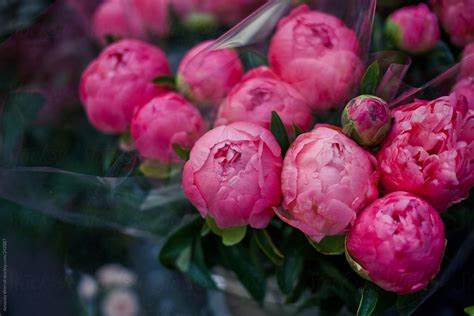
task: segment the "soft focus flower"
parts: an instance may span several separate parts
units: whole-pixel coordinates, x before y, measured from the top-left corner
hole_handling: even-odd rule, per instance
[[[461,61],[460,68],[461,68],[460,72],[461,72],[459,77],[461,78],[468,77],[474,77],[474,42],[465,47],[463,51]]]
[[[100,43],[106,44],[109,36],[112,39],[137,38],[143,38],[145,35],[142,28],[138,23],[141,22],[136,17],[130,14],[124,7],[124,0],[107,0],[101,3],[94,13],[92,20],[92,29],[95,36]],[[133,19],[137,19],[134,22]]]
[[[131,127],[131,132],[134,143],[141,156],[145,158],[157,160],[163,163],[167,163],[179,160],[171,146],[178,143],[181,147],[190,149],[197,138],[204,133],[206,125],[200,113],[194,106],[181,96],[175,93],[170,92],[156,97],[142,107],[137,109],[133,117]]]
[[[439,270],[445,247],[444,225],[439,215],[433,207],[417,196],[404,192],[393,192],[375,201],[359,214],[346,239],[347,254],[350,262],[361,275],[368,278],[383,289],[402,295],[412,293],[423,289]]]
[[[370,95],[361,95],[351,100],[344,109],[341,120],[344,133],[355,140],[360,144],[366,146],[372,146],[380,144],[384,139],[388,132],[391,124],[391,119],[390,110],[387,104],[383,99]]]
[[[349,96],[362,74],[363,66],[359,56],[359,45],[355,32],[345,26],[342,21],[331,15],[316,11],[311,11],[307,5],[301,5],[280,21],[276,32],[271,41],[269,52],[269,62],[274,71],[286,81],[294,85],[302,94],[314,110],[324,110],[336,106],[342,106]]]
[[[96,273],[97,279],[100,285],[104,287],[112,287],[116,286],[125,287],[129,287],[134,286],[137,280],[137,277],[135,273],[126,268],[121,265],[117,264],[106,264],[99,269]]]
[[[453,91],[451,92],[454,92],[458,98],[462,96],[464,96],[465,97],[469,107],[472,110],[474,110],[474,75],[472,76],[466,77],[457,82],[455,86],[453,87]]]
[[[219,23],[231,26],[239,22],[243,19],[264,2],[261,0],[170,0],[172,7],[178,16],[186,22],[186,20],[192,19],[197,16],[207,16],[211,19],[215,19]]]
[[[474,1],[470,0],[430,0],[430,3],[438,16],[444,29],[449,34],[452,43],[457,46],[462,47],[474,41]]]
[[[443,211],[450,206],[464,199],[468,196],[470,188],[474,185],[474,111],[468,109],[466,98],[457,98],[453,95],[430,101],[417,100],[413,103],[402,106],[391,112],[394,119],[391,130],[378,154],[378,158],[381,174],[381,181],[384,189],[389,192],[396,191],[407,191],[418,195],[426,200],[439,211]]]
[[[114,290],[107,295],[103,301],[101,309],[104,316],[134,316],[138,315],[140,307],[138,299],[135,293],[129,290],[123,289],[117,289],[119,290]]]
[[[77,290],[79,298],[84,301],[89,301],[93,299],[97,294],[98,290],[98,286],[97,283],[94,278],[89,275],[85,275],[81,277],[81,278],[78,285]]]
[[[80,97],[92,125],[102,132],[115,134],[125,132],[129,126],[135,106],[140,107],[159,94],[163,93],[165,89],[152,83],[152,79],[158,76],[170,75],[170,69],[165,54],[158,48],[137,40],[122,40],[105,48],[97,58],[91,62],[82,75],[80,86]]]
[[[153,35],[162,37],[168,34],[170,29],[169,8],[169,0],[123,0],[127,11],[130,10],[134,12],[142,24],[142,28]]]
[[[344,234],[360,210],[377,198],[378,173],[375,158],[342,133],[338,128],[328,125],[317,125],[311,132],[300,135],[292,145],[285,156],[282,174],[282,184],[283,206],[284,210],[277,212],[281,219],[302,231],[318,243],[323,237]]]
[[[273,71],[266,67],[259,67],[248,72],[239,84],[233,88],[219,109],[216,125],[225,125],[239,121],[245,121],[254,123],[264,127],[270,130],[271,115],[272,111],[276,111],[281,118],[289,133],[292,133],[294,124],[304,131],[310,129],[311,119],[311,111],[305,100],[297,90],[276,76]]]
[[[247,122],[238,122],[225,126],[220,126],[206,133],[196,142],[191,152],[189,161],[185,165],[182,178],[183,189],[187,197],[199,211],[203,217],[211,216],[220,228],[225,228],[245,225],[249,224],[252,228],[263,228],[267,226],[273,215],[272,208],[280,204],[280,177],[282,160],[280,147],[271,133],[263,127]]]
[[[386,27],[389,35],[396,46],[400,49],[414,54],[426,52],[434,48],[441,37],[438,25],[438,20],[435,14],[430,10],[426,4],[417,5],[404,7],[395,11],[387,18]]]
[[[196,46],[187,53],[180,63],[177,75],[178,88],[182,92],[194,102],[198,103],[205,106],[217,106],[225,97],[230,90],[234,86],[239,82],[243,75],[243,68],[236,50],[228,48],[206,51],[213,43],[213,41],[206,41]]]

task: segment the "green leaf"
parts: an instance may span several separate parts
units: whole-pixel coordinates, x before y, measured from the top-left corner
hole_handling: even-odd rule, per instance
[[[287,295],[290,295],[295,288],[302,274],[304,265],[304,255],[301,251],[301,247],[292,247],[288,248],[284,259],[283,264],[277,271],[277,282],[282,292]]]
[[[176,80],[174,77],[170,76],[158,76],[153,79],[152,82],[153,83],[157,85],[161,86],[175,90],[176,88]]]
[[[218,289],[214,281],[211,276],[211,274],[205,263],[203,249],[200,237],[196,237],[193,245],[193,249],[192,258],[189,270],[188,269],[188,274],[193,281],[200,286],[205,288],[212,289]]]
[[[290,145],[289,137],[288,136],[287,131],[279,115],[274,111],[272,111],[271,118],[271,131],[279,144],[281,148],[282,152],[282,156],[284,156]]]
[[[357,316],[371,316],[376,308],[379,296],[379,288],[372,283],[367,281],[363,289],[362,295],[359,306],[357,312]]]
[[[192,249],[191,244],[184,249],[178,257],[176,261],[176,267],[182,272],[187,272],[189,269],[191,262]]]
[[[175,152],[179,158],[185,161],[189,160],[190,152],[190,150],[186,149],[185,149],[178,144],[172,144],[172,147]]]
[[[328,255],[339,255],[344,253],[345,249],[345,236],[341,235],[339,236],[327,236],[325,237],[318,243],[312,240],[308,237],[306,238],[309,242],[315,249],[321,253]]]
[[[244,239],[247,229],[247,225],[243,226],[235,227],[224,229],[219,228],[215,222],[211,217],[206,217],[206,221],[211,231],[222,238],[222,243],[227,246],[232,246],[237,244]]]
[[[474,316],[474,306],[469,306],[471,307],[466,307],[464,310],[464,311],[467,315]]]
[[[240,244],[231,247],[219,246],[219,250],[221,254],[221,257],[227,267],[233,271],[234,271],[237,277],[250,294],[257,302],[262,303],[265,296],[266,288],[266,279],[264,271],[260,267],[260,265],[256,264],[252,261],[252,257],[248,250]]]
[[[185,267],[185,260],[187,255],[188,249],[192,246],[194,238],[197,236],[199,236],[202,225],[203,220],[200,218],[196,218],[196,219],[185,225],[180,228],[171,234],[169,238],[167,239],[160,252],[159,257],[161,263],[165,266],[171,269],[181,268]],[[179,262],[179,268],[178,265],[178,260]]]
[[[375,61],[368,67],[362,78],[360,88],[360,94],[363,95],[365,94],[374,95],[377,87],[380,75],[380,67],[378,61]]]
[[[265,56],[255,51],[244,51],[240,56],[240,57],[245,68],[245,69],[249,69],[256,68],[260,66],[264,66],[269,64]]]
[[[293,124],[293,129],[294,137],[296,138],[303,133],[303,130],[300,129],[302,128],[300,128],[295,124]]]
[[[181,170],[181,166],[174,164],[164,164],[158,161],[154,160],[145,160],[140,164],[139,169],[145,176],[152,177],[160,179],[167,179],[172,177],[178,174]]]
[[[258,230],[254,230],[254,237],[257,243],[260,248],[265,254],[274,264],[279,266],[283,264],[284,255],[280,251],[275,245],[271,237],[265,229],[260,229]]]
[[[396,303],[397,308],[401,316],[402,315],[411,315],[414,309],[424,297],[428,292],[427,288],[424,289],[418,292],[412,294],[404,295],[399,296]]]

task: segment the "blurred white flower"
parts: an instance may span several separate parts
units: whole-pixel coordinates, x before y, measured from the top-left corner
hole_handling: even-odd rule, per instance
[[[133,316],[138,315],[139,309],[139,304],[138,299],[135,293],[127,289],[118,289],[110,292],[102,302],[102,314],[105,316]]]
[[[97,283],[95,279],[89,275],[86,275],[82,276],[79,282],[77,289],[78,294],[81,300],[88,301],[93,299],[96,295],[98,291],[98,287]]]
[[[106,264],[99,269],[96,273],[97,279],[100,284],[104,287],[111,287],[115,286],[130,287],[136,284],[137,277],[135,273],[124,267],[118,264]]]

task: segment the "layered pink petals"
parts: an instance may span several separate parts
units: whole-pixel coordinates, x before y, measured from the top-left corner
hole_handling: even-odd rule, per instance
[[[225,125],[239,121],[245,121],[255,123],[270,130],[271,115],[272,111],[277,111],[288,131],[291,133],[294,125],[305,131],[310,128],[311,120],[311,111],[305,100],[297,90],[290,85],[279,78],[268,67],[260,67],[249,71],[239,84],[233,88],[219,109],[216,125]]]
[[[129,126],[135,107],[140,107],[159,94],[166,90],[151,82],[156,76],[170,75],[170,69],[165,54],[158,48],[137,40],[122,40],[105,48],[97,58],[91,62],[82,75],[80,86],[80,96],[91,124],[99,130],[105,133],[117,134],[125,132]]]
[[[236,51],[232,49],[224,49],[208,50],[214,41],[207,41],[196,46],[187,53],[180,64],[177,75],[179,88],[184,93],[192,100],[202,105],[206,105],[217,106],[225,97],[230,90],[239,82],[243,75],[243,67]]]
[[[341,106],[349,97],[355,85],[361,77],[363,66],[359,56],[359,46],[356,34],[337,18],[328,14],[316,11],[311,11],[307,5],[301,5],[280,21],[276,32],[272,39],[269,51],[269,61],[271,66],[277,74],[300,91],[313,110],[325,110],[332,107]]]
[[[438,20],[435,14],[430,10],[426,4],[421,4],[417,5],[404,7],[391,14],[388,18],[388,26],[395,43],[397,47],[411,53],[422,53],[433,49],[436,45],[440,38],[440,33],[438,25]]]
[[[220,228],[225,228],[245,225],[249,224],[252,228],[263,228],[267,226],[273,215],[272,207],[278,206],[281,198],[280,185],[280,177],[282,161],[280,147],[270,132],[262,127],[251,123],[239,122],[224,126],[218,127],[204,134],[195,144],[191,152],[189,161],[185,165],[182,178],[183,189],[187,197],[198,210],[203,217],[211,216]]]
[[[368,204],[377,198],[378,173],[375,158],[342,133],[339,129],[328,125],[317,125],[313,131],[300,135],[292,145],[285,156],[282,174],[283,211],[277,213],[282,220],[299,229],[318,243],[323,237],[344,234],[355,219],[357,213]]]
[[[469,110],[465,97],[457,98],[454,94],[448,97],[444,97],[431,101],[418,101],[398,108],[392,112],[394,120],[391,130],[378,155],[382,183],[385,190],[389,192],[402,190],[416,194],[425,199],[439,211],[443,211],[451,205],[465,199],[474,183],[474,110]]]
[[[346,244],[348,255],[363,269],[363,273],[379,286],[386,290],[403,295],[421,290],[433,279],[439,270],[445,247],[445,241],[444,226],[439,215],[433,207],[417,196],[404,192],[393,192],[384,197],[377,200],[359,214],[347,237]]]
[[[131,126],[131,132],[134,143],[138,151],[142,157],[149,159],[157,160],[163,163],[167,163],[175,161],[179,159],[174,152],[172,145],[177,144],[186,149],[190,149],[194,143],[205,131],[205,123],[199,112],[194,106],[181,96],[175,93],[168,93],[154,98],[149,102],[135,111]]]

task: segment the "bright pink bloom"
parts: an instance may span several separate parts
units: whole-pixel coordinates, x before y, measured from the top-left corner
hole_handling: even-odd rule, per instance
[[[289,84],[282,81],[268,67],[259,67],[248,72],[239,84],[233,88],[219,109],[216,125],[225,125],[239,121],[245,121],[254,123],[264,127],[270,130],[271,114],[273,110],[279,114],[289,133],[292,133],[294,124],[304,131],[310,129],[311,119],[311,111],[304,98]]]
[[[439,271],[445,247],[444,225],[439,215],[433,207],[417,196],[404,192],[393,192],[375,201],[359,214],[346,239],[347,255],[358,265],[359,273],[384,289],[402,295],[422,290]]]
[[[461,69],[460,78],[469,77],[474,77],[474,42],[465,47],[463,51],[462,55],[461,66],[460,64]]]
[[[453,88],[453,92],[455,93],[457,97],[463,96],[466,98],[468,105],[471,110],[474,110],[474,75],[472,76],[466,77],[462,79],[458,82],[456,84]]]
[[[414,54],[419,53],[427,52],[435,47],[440,38],[440,33],[438,25],[438,20],[435,14],[430,10],[426,4],[417,5],[404,7],[393,12],[387,19],[387,29],[395,45],[400,49]]]
[[[276,212],[282,220],[299,229],[318,243],[323,237],[344,234],[355,219],[358,212],[378,197],[378,172],[375,158],[342,133],[338,128],[328,125],[317,125],[311,132],[300,135],[292,145],[285,156],[282,174],[283,211]]]
[[[387,192],[398,191],[405,191],[413,193],[425,199],[439,211],[444,211],[450,206],[464,199],[468,196],[470,188],[474,185],[474,111],[469,109],[465,98],[457,98],[453,95],[430,101],[417,100],[413,103],[402,106],[392,111],[394,121],[390,132],[378,154],[378,159],[381,172],[381,179],[383,187]]]
[[[139,39],[145,37],[144,31],[139,23],[140,21],[137,19],[126,10],[123,4],[124,0],[105,0],[96,10],[92,18],[92,26],[93,32],[98,41],[103,44],[106,44],[109,36],[114,39],[135,38]]]
[[[274,213],[272,208],[279,205],[281,196],[280,187],[280,179],[282,160],[280,147],[270,132],[266,129],[253,123],[239,122],[224,126],[218,127],[204,134],[195,144],[191,152],[189,161],[185,165],[182,178],[184,192],[193,205],[197,208],[203,217],[211,216],[220,228],[225,228],[245,225],[249,224],[253,228],[266,228]]]
[[[190,149],[194,143],[205,131],[205,123],[200,113],[194,106],[181,96],[175,93],[170,92],[154,98],[142,107],[137,108],[132,120],[131,127],[131,132],[134,143],[138,151],[142,157],[149,159],[157,160],[163,163],[167,163],[179,160],[172,147],[173,144],[177,144],[186,149]]]
[[[177,75],[178,87],[188,97],[195,102],[205,106],[217,106],[224,99],[227,94],[242,78],[244,71],[237,52],[233,49],[222,49],[206,51],[213,43],[213,41],[207,41],[198,45],[189,51],[182,60],[179,67]]]
[[[360,144],[366,146],[372,146],[380,144],[386,136],[389,130],[391,123],[391,119],[390,110],[386,102],[380,98],[370,95],[361,95],[351,100],[344,109],[341,120],[344,133],[355,140]]]
[[[269,62],[274,71],[290,84],[294,85],[306,99],[313,110],[324,110],[337,106],[342,106],[347,100],[362,74],[363,66],[359,56],[359,44],[355,32],[350,29],[340,20],[334,16],[317,11],[313,11],[306,5],[301,5],[280,21],[276,32],[271,41],[269,52]]]
[[[431,0],[430,3],[438,16],[444,29],[449,34],[452,43],[457,46],[462,47],[474,41],[474,1],[470,0]]]
[[[153,78],[159,76],[170,75],[170,69],[165,54],[158,48],[137,40],[122,40],[105,48],[95,60],[91,62],[82,75],[80,86],[80,97],[92,125],[104,133],[116,134],[125,132],[129,126],[135,107],[142,106],[154,97],[166,90],[152,83]]]

